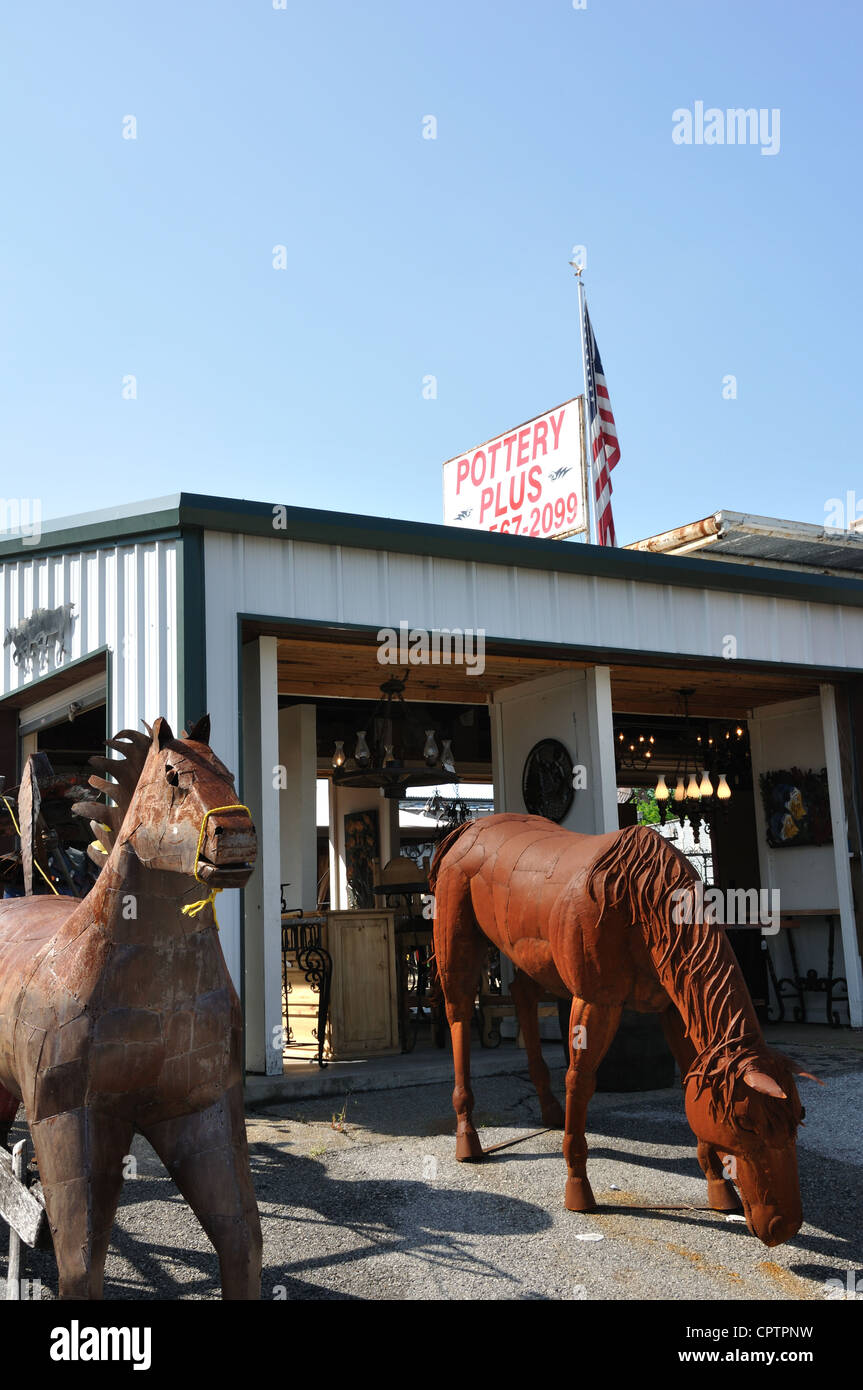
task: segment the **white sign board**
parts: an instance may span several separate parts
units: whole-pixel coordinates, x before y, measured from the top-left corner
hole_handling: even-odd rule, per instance
[[[584,471],[582,400],[579,396],[443,464],[444,523],[448,525],[546,538],[562,538],[585,531],[588,525]]]

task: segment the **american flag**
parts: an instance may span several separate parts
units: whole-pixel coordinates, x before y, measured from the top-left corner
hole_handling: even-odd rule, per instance
[[[587,438],[592,470],[597,537],[600,545],[616,546],[616,540],[611,503],[612,486],[610,473],[621,457],[616,429],[602,364],[585,301],[584,306],[584,353],[586,369],[587,407]]]

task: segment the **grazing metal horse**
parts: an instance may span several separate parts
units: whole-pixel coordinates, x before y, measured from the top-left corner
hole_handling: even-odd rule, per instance
[[[696,871],[679,851],[648,827],[633,827],[600,836],[577,834],[535,815],[501,814],[465,824],[441,841],[428,879],[435,896],[435,953],[453,1041],[458,1160],[480,1160],[484,1154],[471,1118],[474,1102],[470,1086],[470,1028],[482,957],[492,941],[518,968],[511,988],[545,1125],[565,1128],[563,1150],[568,1172],[564,1205],[573,1212],[597,1210],[586,1170],[585,1119],[598,1067],[617,1030],[623,1008],[658,1013],[683,1079],[687,1119],[698,1141],[697,1157],[707,1180],[710,1208],[727,1212],[741,1209],[730,1175],[739,1188],[748,1228],[770,1247],[790,1239],[803,1223],[794,1140],[803,1113],[791,1071],[809,1076],[766,1045],[743,977],[723,928],[697,917]],[[537,1002],[543,992],[572,997],[565,1117],[552,1092],[539,1038]]]
[[[0,1140],[4,1141],[20,1100],[26,1108],[58,1264],[61,1299],[96,1299],[102,1296],[104,1265],[133,1133],[144,1134],[191,1206],[219,1255],[223,1299],[256,1299],[260,1296],[261,1230],[251,1178],[242,1099],[241,1010],[221,950],[213,905],[218,890],[245,885],[252,871],[257,842],[248,809],[238,804],[232,776],[209,747],[208,716],[177,740],[162,717],[148,735],[125,730],[107,743],[124,758],[91,760],[116,780],[92,777],[89,782],[112,798],[117,806],[88,801],[73,808],[91,820],[97,838],[89,851],[104,867],[85,899],[39,896],[0,902]]]

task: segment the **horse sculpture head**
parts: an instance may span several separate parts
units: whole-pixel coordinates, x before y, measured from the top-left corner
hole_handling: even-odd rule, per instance
[[[762,1048],[730,1054],[722,1051],[701,1065],[697,1060],[685,1079],[685,1102],[688,1121],[698,1140],[714,1149],[722,1160],[726,1176],[737,1184],[749,1230],[770,1248],[791,1239],[803,1224],[796,1152],[796,1133],[805,1113],[792,1074],[793,1064],[776,1052]]]
[[[256,834],[248,809],[240,804],[233,777],[209,747],[210,721],[206,715],[176,739],[165,719],[160,717],[146,735],[125,729],[107,744],[123,754],[123,759],[94,758],[90,760],[114,778],[113,782],[93,776],[89,782],[117,803],[113,808],[84,802],[73,809],[95,818],[91,822],[97,840],[90,848],[91,858],[103,864],[113,845],[129,846],[143,866],[195,878],[210,891],[244,886],[253,871],[256,854]]]
[[[725,1177],[737,1185],[749,1230],[770,1248],[791,1239],[803,1223],[796,1153],[796,1131],[804,1116],[792,1073],[811,1076],[766,1045],[746,984],[723,927],[704,906],[699,875],[683,854],[648,827],[631,827],[617,835],[610,849],[594,864],[592,895],[602,908],[641,925],[656,973],[678,1015],[688,1043],[697,1053],[688,1068],[682,1064],[687,1119],[708,1161],[711,1152],[722,1161]]]

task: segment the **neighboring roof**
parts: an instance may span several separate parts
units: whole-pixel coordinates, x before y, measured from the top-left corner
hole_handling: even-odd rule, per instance
[[[722,510],[701,520],[631,544],[625,549],[660,554],[680,556],[696,553],[705,558],[727,558],[757,565],[790,565],[850,576],[863,573],[863,528],[856,525],[849,531]]]
[[[788,569],[766,556],[756,567],[746,555],[735,556],[744,562],[719,565],[698,555],[664,553],[658,537],[626,548],[599,547],[579,542],[550,540],[440,525],[188,493],[45,522],[39,542],[34,545],[15,537],[0,541],[0,560],[28,560],[36,555],[91,548],[161,536],[209,531],[374,550],[623,581],[729,591],[812,602],[863,607],[863,587],[854,575]],[[717,518],[739,517],[734,513],[716,513]],[[795,523],[767,523],[793,527]],[[694,526],[707,526],[711,518]]]

